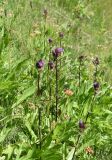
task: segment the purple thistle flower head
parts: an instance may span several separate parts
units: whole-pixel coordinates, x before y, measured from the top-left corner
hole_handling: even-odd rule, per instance
[[[36,62],[36,68],[38,69],[42,69],[44,66],[44,61],[40,59],[40,60]]]
[[[49,68],[52,70],[55,66],[55,65],[51,60],[48,64]]]
[[[48,41],[50,45],[53,41],[50,37],[48,40]]]
[[[52,52],[54,57],[55,58],[59,57],[64,50],[63,48],[57,48]]]
[[[83,121],[81,119],[79,122],[79,128],[81,129],[85,129],[85,125]]]
[[[64,36],[63,32],[59,32],[59,37],[61,38],[65,37]]]
[[[96,80],[93,85],[95,91],[97,91],[98,90],[100,86],[98,82]]]

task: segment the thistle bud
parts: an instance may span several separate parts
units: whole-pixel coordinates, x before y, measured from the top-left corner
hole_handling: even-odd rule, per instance
[[[48,64],[49,68],[52,70],[55,66],[55,65],[51,60]]]
[[[100,86],[98,82],[96,80],[93,85],[95,91],[97,91],[98,90]]]
[[[81,129],[85,129],[85,125],[83,121],[81,119],[79,122],[79,128]]]
[[[40,60],[36,62],[36,68],[38,69],[42,69],[44,66],[44,61],[42,60]]]
[[[61,32],[59,32],[59,37],[62,38],[64,37],[64,34]]]
[[[53,41],[50,37],[48,40],[48,41],[50,45]]]

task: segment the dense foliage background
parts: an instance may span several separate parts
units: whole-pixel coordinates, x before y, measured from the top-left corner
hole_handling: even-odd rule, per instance
[[[0,3],[0,160],[72,160],[76,159],[83,160],[112,160],[112,43],[112,24],[111,20],[112,16],[111,6],[112,4],[111,0],[103,1],[105,0],[30,0],[1,0]],[[60,47],[64,49],[64,53],[59,58],[53,57],[52,52],[56,47]],[[38,67],[36,69],[36,64],[41,58],[44,62],[44,66],[41,71]],[[58,100],[57,121],[56,118],[56,89],[58,83]],[[54,66],[52,70],[48,69],[48,63],[50,59],[53,62]],[[58,76],[56,79],[56,61],[58,61]],[[95,65],[94,61],[97,56],[99,64]],[[95,89],[94,82],[95,80],[99,85]],[[50,44],[48,40],[50,38],[54,41]],[[60,39],[59,32],[63,33],[63,35]],[[41,93],[37,94],[38,89]],[[84,126],[79,125],[81,122]],[[40,88],[38,88],[38,81]]]

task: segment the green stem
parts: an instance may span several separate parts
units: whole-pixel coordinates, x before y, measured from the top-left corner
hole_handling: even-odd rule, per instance
[[[38,71],[38,75],[37,84],[37,95],[41,94],[40,93],[40,73]]]
[[[46,18],[45,16],[44,28],[44,55],[45,53],[46,41]]]
[[[39,106],[38,111],[38,118],[39,130],[39,135],[40,147],[40,151],[41,149],[41,108]]]
[[[81,82],[81,61],[79,64],[79,88],[80,90]]]
[[[58,108],[58,68],[57,57],[56,60],[56,122],[57,120],[58,115],[57,117]]]

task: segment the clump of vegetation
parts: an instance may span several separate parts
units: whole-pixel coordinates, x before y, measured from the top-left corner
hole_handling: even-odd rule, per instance
[[[105,61],[105,56],[101,56],[105,51],[105,47],[110,41],[107,35],[106,25],[104,21],[104,16],[102,13],[97,1],[65,0],[64,2],[60,0],[54,1],[35,0],[29,1],[26,0],[17,2],[12,0],[0,2],[0,60],[0,81],[0,159],[7,160],[78,160],[110,160],[112,157],[112,110],[112,95],[111,76],[107,75],[107,73],[110,69],[111,65],[106,64],[110,64],[111,58],[109,53]],[[106,42],[103,41],[105,37]]]

